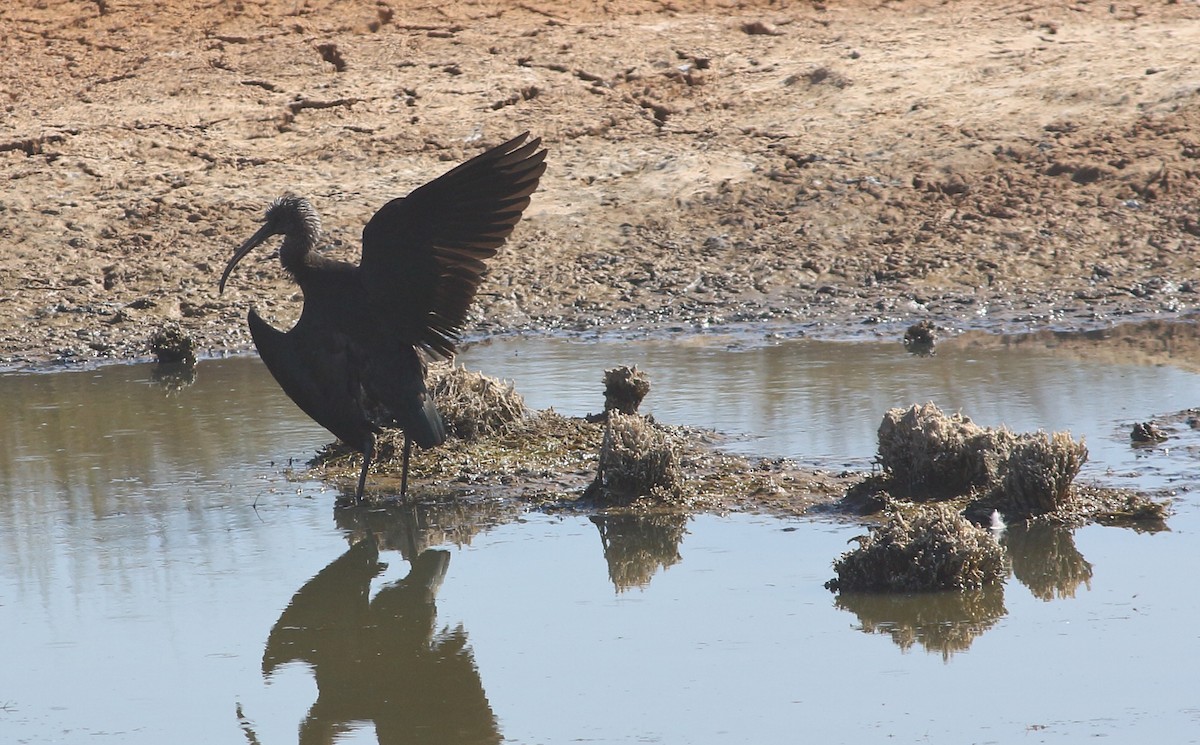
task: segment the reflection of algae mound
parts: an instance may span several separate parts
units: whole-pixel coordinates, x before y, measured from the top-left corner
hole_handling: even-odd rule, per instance
[[[426,380],[450,436],[442,446],[429,450],[418,448],[412,454],[411,476],[441,482],[506,484],[519,477],[532,488],[545,490],[547,483],[577,479],[586,484],[600,435],[596,427],[561,416],[549,409],[530,416],[522,398],[509,383],[450,365],[433,365]],[[321,448],[309,464],[319,477],[348,474],[357,468],[357,452],[337,441]],[[405,436],[399,429],[386,429],[377,439],[373,474],[398,477]],[[573,474],[586,465],[588,476]]]
[[[354,505],[350,508],[336,510],[334,514],[336,524],[353,543],[369,538],[382,550],[398,550],[405,560],[411,561],[431,547],[453,544],[458,546],[469,545],[475,536],[496,525],[506,523],[520,515],[523,511],[520,505],[498,500],[448,502]]]
[[[903,592],[977,588],[1000,581],[1008,574],[1003,551],[989,532],[972,524],[948,505],[929,505],[909,515],[894,511],[885,524],[871,528],[870,535],[862,539],[859,548],[844,554],[834,563],[836,578],[825,584],[832,591]]]
[[[1089,584],[1093,574],[1092,566],[1076,548],[1071,530],[1065,526],[1038,522],[1012,525],[1006,530],[1002,541],[1011,560],[1013,575],[1032,592],[1034,596],[1046,601],[1062,598],[1074,597],[1079,586]]]
[[[1006,614],[1003,585],[994,584],[978,589],[958,592],[924,593],[916,595],[865,593],[840,593],[834,601],[835,607],[852,612],[858,617],[863,632],[890,635],[895,644],[906,651],[918,643],[929,652],[940,653],[945,661],[955,653],[967,650],[973,641],[991,628]]]
[[[667,568],[680,561],[679,546],[686,531],[687,515],[678,513],[658,514],[640,514],[616,513],[589,517],[599,530],[611,580],[618,592],[634,587],[645,587],[658,570]]]
[[[662,503],[678,500],[682,493],[682,476],[679,446],[652,422],[636,414],[625,415],[611,409],[608,413],[601,447],[596,478],[587,491],[587,496],[601,503],[625,505],[645,496]]]
[[[974,493],[990,498],[1001,511],[1012,517],[1027,517],[1055,511],[1065,506],[1070,499],[1072,482],[1087,458],[1087,446],[1073,440],[1069,433],[1014,433],[1008,430],[982,428],[960,414],[946,415],[932,403],[906,409],[891,409],[885,415],[879,429],[879,460],[893,487],[911,496],[949,498]]]

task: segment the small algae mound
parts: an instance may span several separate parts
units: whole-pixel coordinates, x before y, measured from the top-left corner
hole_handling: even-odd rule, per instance
[[[988,466],[984,456],[983,439],[987,432],[960,413],[945,415],[932,402],[921,406],[913,406],[906,410],[897,408],[886,411],[878,431],[878,445],[879,461],[894,489],[908,494],[926,492],[932,497],[962,494],[989,481]]]
[[[859,548],[842,555],[833,565],[837,576],[825,584],[828,589],[839,592],[905,592],[974,589],[1002,581],[1008,572],[1004,552],[991,533],[972,524],[949,505],[931,505],[920,508],[912,514],[893,512],[886,523],[871,528],[870,534],[861,540]]]
[[[936,327],[930,320],[924,320],[910,326],[906,331],[903,337],[903,343],[906,349],[911,353],[918,356],[933,356],[936,352],[935,348],[936,340]]]
[[[1050,513],[1067,507],[1071,499],[1071,484],[1087,458],[1087,449],[1083,443],[1074,441],[1069,433],[1057,432],[1049,435],[1043,432],[1016,435],[1002,430],[993,439],[997,444],[994,448],[1000,485],[993,487],[999,502],[1007,507],[1005,514],[1017,517],[1026,517]]]
[[[683,476],[680,467],[680,448],[666,433],[652,422],[636,414],[624,414],[610,409],[604,429],[604,433],[599,454],[597,476],[585,495],[597,502],[612,505],[627,505],[643,497],[660,502],[676,501],[681,497]]]
[[[147,343],[150,350],[155,356],[158,362],[164,364],[193,364],[196,360],[195,354],[196,346],[194,339],[183,331],[175,322],[169,322],[154,332],[149,338]]]
[[[649,377],[635,367],[623,366],[606,370],[603,379],[605,390],[604,410],[602,414],[588,416],[588,421],[601,422],[613,411],[623,414],[636,414],[639,406],[651,388]]]
[[[431,368],[427,382],[449,436],[464,440],[475,440],[500,433],[529,414],[522,396],[515,391],[513,385],[455,365],[439,365]]]
[[[962,496],[983,497],[1008,517],[1025,518],[1055,511],[1065,507],[1071,497],[1071,485],[1088,456],[1084,442],[1073,440],[1069,433],[1014,433],[1006,429],[982,428],[960,413],[946,415],[933,403],[906,409],[891,409],[885,414],[878,433],[879,462],[884,470],[887,487],[899,494],[916,499],[951,499]]]
[[[441,498],[488,498],[499,494],[535,501],[553,500],[565,493],[585,488],[595,473],[596,453],[600,446],[603,431],[598,426],[545,409],[513,422],[498,433],[473,439],[450,438],[441,446],[428,450],[417,448],[412,453],[410,476],[431,483],[419,490],[427,496]],[[400,430],[388,430],[378,437],[376,457],[371,469],[377,485],[386,486],[390,477],[398,484],[404,437]],[[317,476],[351,479],[358,455],[340,442],[323,447],[309,465]]]
[[[1131,433],[1131,441],[1135,446],[1154,445],[1165,441],[1170,438],[1162,429],[1152,422],[1141,422],[1134,424]]]
[[[610,514],[622,511],[639,513],[738,509],[761,510],[794,515],[836,501],[856,479],[851,473],[834,474],[802,468],[785,459],[752,459],[721,451],[713,445],[720,438],[708,430],[664,425],[636,414],[613,413],[603,424],[546,410],[527,412],[511,386],[475,373],[434,367],[428,382],[452,436],[439,448],[413,450],[409,477],[420,481],[414,501],[514,499],[548,509],[603,509]],[[377,438],[376,457],[371,466],[377,497],[385,500],[398,483],[404,439],[400,430],[387,430]],[[358,471],[359,455],[341,443],[326,445],[309,464],[312,476],[341,482],[348,489]],[[621,377],[646,379],[644,374],[625,367]]]

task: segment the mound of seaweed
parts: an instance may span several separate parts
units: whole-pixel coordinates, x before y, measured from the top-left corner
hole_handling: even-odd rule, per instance
[[[872,527],[868,536],[861,538],[859,547],[842,555],[833,565],[837,576],[824,585],[834,592],[905,592],[974,589],[1002,581],[1008,571],[1003,550],[991,533],[974,525],[949,505],[927,505],[910,514],[894,511],[884,524]]]
[[[905,409],[890,409],[884,416],[878,432],[879,461],[894,492],[915,499],[944,499],[973,494],[984,498],[1009,517],[1024,518],[1064,509],[1071,498],[1071,485],[1088,456],[1084,441],[1075,441],[1068,432],[1015,433],[1004,428],[982,428],[960,413],[947,415],[932,403]]]
[[[427,383],[450,437],[471,441],[498,434],[528,415],[528,411],[522,396],[516,392],[512,384],[454,365],[431,366]]]
[[[667,434],[651,421],[637,414],[623,414],[614,409],[608,411],[598,461],[597,476],[584,495],[602,505],[627,505],[645,496],[657,502],[672,502],[681,499],[683,478],[680,466],[680,447]]]

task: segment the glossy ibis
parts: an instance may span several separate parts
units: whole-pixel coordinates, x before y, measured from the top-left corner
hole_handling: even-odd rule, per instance
[[[275,200],[266,211],[265,224],[233,254],[220,279],[219,292],[240,260],[273,235],[284,236],[279,252],[281,265],[301,287],[305,302],[298,322],[286,333],[272,327],[251,308],[247,322],[260,356],[285,393],[309,416],[364,456],[355,499],[361,501],[377,435],[385,428],[398,427],[404,432],[401,496],[407,491],[407,474],[412,444],[430,448],[445,441],[444,426],[425,384],[425,356],[451,357],[469,308],[486,269],[484,260],[494,256],[518,222],[544,171],[546,151],[526,133],[469,160],[401,198],[390,201],[373,216],[364,228],[360,265],[331,260],[316,251],[321,222],[309,201],[291,194]]]

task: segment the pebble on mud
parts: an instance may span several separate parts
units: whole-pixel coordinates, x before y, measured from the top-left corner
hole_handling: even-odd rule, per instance
[[[175,323],[168,323],[153,333],[148,340],[149,349],[156,357],[159,363],[166,364],[184,363],[189,364],[194,363],[196,359],[195,354],[196,345],[194,339],[186,333]]]
[[[913,514],[892,513],[885,524],[871,528],[869,535],[860,538],[860,547],[842,555],[833,565],[837,576],[824,585],[833,592],[907,592],[975,589],[1003,581],[1008,570],[1003,549],[990,532],[972,524],[949,505],[924,506]]]

